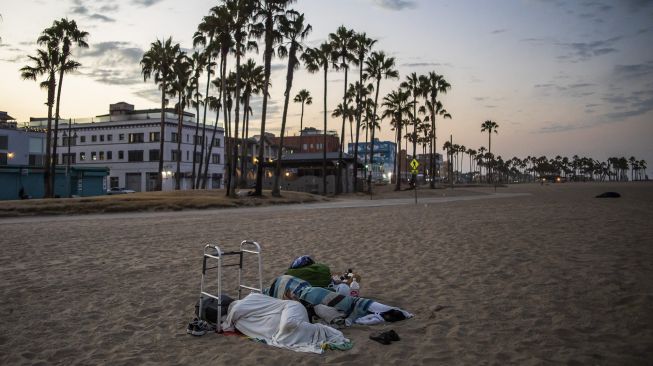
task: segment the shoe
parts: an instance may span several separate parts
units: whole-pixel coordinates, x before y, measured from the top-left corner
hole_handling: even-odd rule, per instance
[[[393,330],[391,330],[384,333],[382,334],[386,334],[388,339],[392,341],[399,341],[400,339],[399,335]]]
[[[206,330],[201,328],[199,325],[196,324],[192,326],[191,334],[194,336],[203,336],[205,333],[206,335]]]
[[[391,339],[389,337],[387,333],[382,333],[378,335],[370,335],[370,337],[369,338],[380,343],[384,345],[388,345],[391,343]]]
[[[195,325],[197,325],[198,321],[199,321],[198,318],[194,318],[193,321],[189,322],[186,331],[187,329],[187,334],[191,334]]]

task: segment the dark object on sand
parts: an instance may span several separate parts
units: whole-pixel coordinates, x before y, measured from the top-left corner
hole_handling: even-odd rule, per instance
[[[615,192],[605,192],[601,194],[596,196],[596,198],[618,198],[622,196],[619,193]]]
[[[387,311],[380,314],[386,322],[394,322],[404,320],[406,319],[406,317],[400,310],[394,309],[392,309]]]
[[[217,322],[218,302],[216,298],[203,297],[196,303],[195,308],[195,314],[200,320],[204,320],[216,324]],[[229,305],[234,301],[234,299],[224,294],[220,295],[221,305],[220,303],[222,317],[227,315]],[[200,301],[202,302],[202,314],[199,313]]]
[[[381,333],[378,335],[370,335],[370,337],[369,338],[380,343],[384,345],[388,345],[392,342],[401,340],[397,333],[393,330],[391,330],[386,332]]]

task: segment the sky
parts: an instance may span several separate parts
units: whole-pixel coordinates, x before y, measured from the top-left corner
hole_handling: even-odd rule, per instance
[[[377,41],[374,49],[395,57],[400,79],[381,81],[380,97],[395,90],[409,73],[425,74],[433,70],[444,77],[453,87],[441,100],[453,119],[437,121],[438,152],[447,138],[453,137],[454,142],[475,149],[488,145],[488,133],[481,133],[481,123],[488,119],[499,123],[498,134],[492,135],[492,151],[504,158],[534,156],[586,156],[603,161],[612,156],[647,160],[649,176],[653,177],[653,32],[653,0],[496,0],[492,1],[386,0],[299,0],[292,7],[305,15],[313,30],[304,43],[316,47],[341,25],[366,34]],[[22,122],[34,117],[47,115],[46,94],[35,82],[22,80],[18,70],[28,63],[27,56],[35,53],[38,34],[56,19],[64,17],[76,20],[80,28],[89,32],[89,49],[76,52],[75,57],[83,65],[79,71],[64,78],[60,116],[67,118],[84,118],[108,113],[109,104],[122,101],[134,104],[137,109],[158,108],[161,94],[151,79],[144,83],[139,63],[143,54],[155,40],[170,37],[188,51],[192,51],[192,36],[201,20],[218,1],[192,0],[25,0],[4,2],[0,7],[0,108]],[[303,125],[322,129],[323,74],[311,74],[301,68],[296,73],[291,95],[304,88],[312,93],[315,102],[306,108]],[[284,59],[274,59],[267,122],[268,132],[279,134],[285,75]],[[344,72],[329,72],[327,111],[331,112],[342,99]],[[290,102],[288,134],[298,134],[300,105]],[[260,100],[253,103],[252,134],[259,134]],[[380,139],[393,140],[393,134],[388,121],[383,121]],[[329,129],[340,131],[341,119],[329,118]],[[262,65],[262,52],[246,55]],[[353,65],[350,74],[359,74]]]

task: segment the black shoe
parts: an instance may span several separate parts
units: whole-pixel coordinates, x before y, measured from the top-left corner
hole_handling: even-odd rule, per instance
[[[389,345],[391,342],[391,340],[387,333],[382,333],[378,335],[370,335],[370,337],[369,338],[380,343],[384,345]]]
[[[394,341],[399,341],[400,339],[399,335],[393,330],[391,330],[381,334],[385,334],[389,340]]]

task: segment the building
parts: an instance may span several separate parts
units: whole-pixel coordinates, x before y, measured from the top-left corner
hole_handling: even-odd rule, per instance
[[[284,151],[296,153],[312,153],[323,152],[324,138],[323,132],[314,128],[306,127],[301,131],[299,136],[284,136]],[[326,149],[327,153],[334,152],[339,152],[340,146],[340,140],[337,133],[334,131],[327,131],[326,136]],[[280,142],[280,138],[276,138],[273,140],[278,146]]]
[[[45,142],[46,133],[43,130],[34,128],[18,128],[17,122],[5,112],[0,111],[0,166],[16,166],[20,165],[27,166],[43,166],[44,162]]]
[[[212,141],[214,126],[207,126],[203,141],[201,125],[196,137],[196,122],[193,113],[182,112],[182,135],[178,134],[178,113],[173,109],[164,109],[165,127],[164,136],[160,136],[160,109],[135,110],[133,105],[122,102],[110,105],[109,113],[88,119],[62,120],[59,123],[58,149],[56,158],[59,166],[107,167],[110,172],[106,182],[108,188],[123,187],[139,192],[157,190],[160,138],[164,139],[163,157],[164,161],[162,190],[169,191],[175,189],[176,160],[180,153],[180,189],[190,189],[192,184],[194,140],[198,140],[196,169],[199,168],[201,145],[204,144],[205,154],[211,149],[208,161],[208,176],[206,188],[220,188],[224,172],[224,129],[217,126],[215,137]],[[45,121],[41,118],[30,120],[30,126],[42,126]],[[177,141],[181,141],[181,151],[177,150]]]
[[[367,142],[359,142],[358,147],[358,160],[365,165],[365,169],[371,170],[372,177],[373,181],[391,181],[396,157],[396,143],[389,141],[380,141],[379,139],[375,139],[373,145],[374,151],[374,155],[373,159],[370,159],[370,155],[372,144]],[[353,156],[354,154],[355,143],[348,143],[348,153]]]

